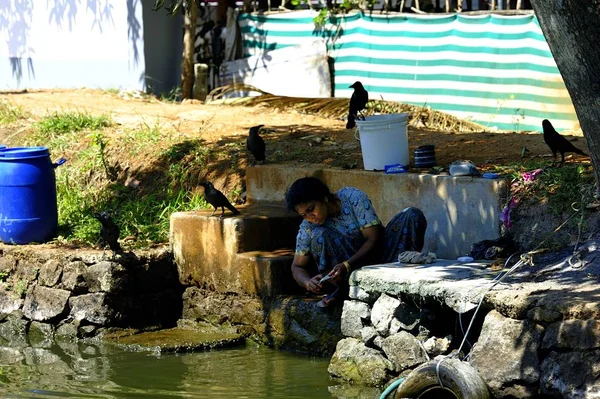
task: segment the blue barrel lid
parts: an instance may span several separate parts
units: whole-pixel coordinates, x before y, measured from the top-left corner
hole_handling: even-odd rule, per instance
[[[50,153],[48,147],[38,146],[36,147],[15,147],[5,148],[0,151],[0,159],[18,159],[27,158],[48,157]]]

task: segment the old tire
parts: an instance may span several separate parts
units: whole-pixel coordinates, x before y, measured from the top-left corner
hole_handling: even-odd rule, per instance
[[[438,361],[431,361],[424,364],[411,372],[396,391],[395,399],[408,398],[438,398],[479,399],[489,399],[489,391],[487,385],[474,368],[467,363],[457,359],[445,358],[441,363],[439,367],[439,372],[443,387],[440,386],[437,375],[436,368]]]

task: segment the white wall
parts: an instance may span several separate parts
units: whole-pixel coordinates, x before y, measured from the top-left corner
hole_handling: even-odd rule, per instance
[[[145,71],[142,10],[142,0],[0,0],[0,90],[30,88],[74,88],[79,87],[102,88],[122,88],[145,89]]]

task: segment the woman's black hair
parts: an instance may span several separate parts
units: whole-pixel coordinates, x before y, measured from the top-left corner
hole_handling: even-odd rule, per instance
[[[317,178],[313,177],[305,177],[297,180],[291,184],[286,193],[286,197],[285,197],[287,208],[291,211],[296,211],[296,206],[300,204],[307,203],[311,201],[317,201],[324,202],[326,198],[333,197],[327,185]]]

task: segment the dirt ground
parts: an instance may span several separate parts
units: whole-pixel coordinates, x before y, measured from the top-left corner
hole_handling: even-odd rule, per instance
[[[359,142],[354,136],[354,131],[345,129],[345,121],[328,119],[296,112],[282,112],[264,107],[252,107],[204,104],[199,102],[187,103],[162,102],[151,98],[139,99],[102,91],[82,89],[27,92],[19,94],[0,94],[0,100],[6,100],[32,112],[34,117],[41,117],[57,111],[78,110],[98,115],[109,115],[120,124],[133,127],[142,123],[160,124],[167,129],[174,129],[183,134],[213,142],[227,138],[245,138],[249,127],[264,123],[263,134],[267,142],[268,160],[274,163],[321,163],[332,166],[345,167],[357,162],[360,169],[362,164]],[[545,157],[551,155],[540,133],[464,133],[421,130],[409,126],[408,133],[410,155],[419,145],[434,144],[438,165],[446,165],[457,159],[467,159],[479,166],[490,164],[503,165],[521,161],[522,148],[527,148],[526,158]],[[587,151],[586,143],[582,136],[566,136],[583,150]],[[306,137],[312,135],[321,136],[323,140],[319,143]],[[297,153],[299,148],[307,150],[288,159],[284,154]]]
[[[0,93],[0,101],[5,101],[30,113],[29,123],[55,112],[79,111],[96,115],[107,115],[119,124],[106,133],[112,136],[112,145],[119,143],[119,135],[126,129],[135,129],[141,126],[159,126],[161,133],[178,136],[180,140],[199,139],[219,146],[236,145],[240,155],[238,170],[244,170],[248,160],[245,148],[245,140],[250,126],[263,124],[262,134],[267,144],[267,162],[271,164],[305,165],[318,165],[337,168],[361,169],[363,165],[360,143],[355,137],[355,132],[345,128],[345,121],[304,114],[295,111],[285,112],[263,106],[254,107],[206,104],[199,102],[164,102],[151,97],[126,95],[112,91],[81,89],[77,90],[52,90],[17,93]],[[551,155],[540,133],[466,133],[423,130],[409,126],[408,131],[409,152],[412,160],[413,151],[419,146],[433,143],[438,166],[447,167],[451,162],[462,159],[471,160],[482,172],[500,165],[508,165],[536,159],[546,159],[550,162]],[[0,143],[19,145],[19,137],[28,127],[24,122],[22,127],[16,126],[0,127]],[[583,150],[587,151],[585,139],[581,136],[566,136]],[[207,171],[207,175],[218,183],[228,171]],[[235,187],[238,182],[235,176],[227,176],[220,186]],[[123,160],[137,169],[143,168],[144,159]],[[568,162],[589,163],[589,158],[568,156]],[[427,170],[408,169],[415,172],[431,172]]]

